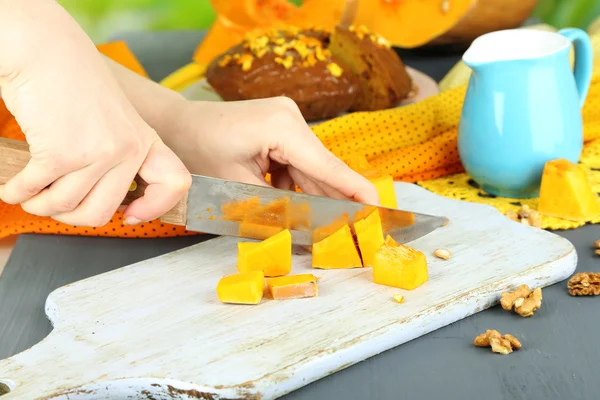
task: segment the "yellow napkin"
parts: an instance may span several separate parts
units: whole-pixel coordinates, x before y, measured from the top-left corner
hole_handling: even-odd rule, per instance
[[[375,112],[352,113],[315,126],[313,130],[328,149],[342,159],[357,154],[365,156],[373,166],[392,175],[397,180],[414,182],[438,194],[457,199],[493,205],[502,212],[512,209],[517,210],[521,204],[527,204],[536,209],[537,199],[518,200],[491,196],[482,192],[464,172],[457,152],[457,130],[467,84],[462,84],[422,101],[399,108]],[[589,93],[583,110],[584,130],[584,150],[580,163],[588,170],[593,189],[600,193],[600,139],[600,110],[600,63],[596,63]],[[559,229],[573,228],[584,224],[550,217],[542,217],[542,228]]]

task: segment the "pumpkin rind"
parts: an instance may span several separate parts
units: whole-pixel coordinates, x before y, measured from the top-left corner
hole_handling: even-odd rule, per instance
[[[358,11],[354,25],[362,24],[381,35],[396,46],[406,48],[415,48],[426,44],[450,30],[467,12],[471,7],[476,5],[477,0],[422,0],[418,1],[412,0],[372,0],[368,1],[359,1]]]
[[[499,30],[516,28],[522,25],[531,15],[537,4],[537,0],[477,0],[473,7],[468,10],[451,28],[439,36],[429,42],[430,45],[441,45],[461,43],[469,43],[479,36],[491,32]]]

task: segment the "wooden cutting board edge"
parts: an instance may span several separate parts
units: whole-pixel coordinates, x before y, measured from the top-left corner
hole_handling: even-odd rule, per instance
[[[495,305],[499,300],[500,292],[512,288],[516,283],[539,287],[545,287],[564,280],[573,273],[577,262],[577,254],[572,244],[565,239],[551,233],[542,231],[538,234],[548,235],[549,239],[565,244],[566,252],[553,260],[500,280],[491,282],[471,292],[460,294],[458,303],[456,297],[445,301],[418,314],[377,329],[362,336],[376,337],[384,334],[387,340],[356,340],[344,343],[334,357],[327,357],[327,353],[312,359],[309,365],[304,365],[304,374],[297,373],[292,365],[266,375],[256,380],[234,387],[209,387],[173,380],[166,377],[122,379],[96,383],[77,388],[58,385],[51,396],[39,397],[46,399],[90,399],[90,394],[94,393],[94,398],[102,398],[109,395],[118,397],[135,396],[132,398],[161,398],[248,399],[272,399],[290,392],[312,382],[392,348]],[[60,318],[53,298],[68,287],[63,287],[52,293],[47,300],[45,308],[50,321],[57,322]],[[38,352],[50,343],[55,335],[54,330],[46,339],[34,347]],[[406,335],[406,324],[415,324],[421,317],[426,321]],[[14,389],[18,384],[0,375],[0,382]],[[161,257],[174,257],[181,253],[204,244],[199,244]],[[0,361],[0,370],[8,366],[10,371],[10,360]],[[17,389],[14,393],[7,395],[5,399],[19,398]],[[475,208],[490,207],[475,204]],[[310,370],[310,364],[315,364],[315,368]],[[212,239],[218,241],[224,238]],[[463,317],[457,318],[457,313]],[[32,349],[23,353],[30,353]],[[113,271],[106,274],[117,273]]]

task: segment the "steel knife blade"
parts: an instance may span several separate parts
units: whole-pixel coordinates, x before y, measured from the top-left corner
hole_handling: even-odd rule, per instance
[[[192,175],[193,182],[188,194],[186,210],[186,228],[190,230],[219,235],[234,236],[260,240],[268,237],[284,229],[290,229],[293,244],[310,246],[318,236],[320,232],[329,232],[349,221],[353,221],[367,215],[373,210],[378,209],[380,214],[385,235],[390,234],[397,242],[406,243],[421,237],[446,224],[447,218],[369,205],[347,200],[341,200],[256,185],[247,184],[202,176]]]
[[[192,184],[187,195],[170,211],[159,219],[164,222],[184,226],[189,230],[210,234],[233,236],[259,240],[264,239],[284,229],[291,230],[293,244],[309,246],[315,241],[346,223],[353,222],[367,215],[374,209],[378,209],[385,235],[391,235],[398,243],[407,243],[423,236],[448,223],[446,218],[407,211],[373,206],[347,200],[340,200],[268,187],[248,184],[197,175],[192,175]],[[25,167],[30,158],[28,143],[8,139],[0,138],[0,184],[3,184]],[[126,205],[143,195],[147,184],[137,175],[135,181],[122,204]]]

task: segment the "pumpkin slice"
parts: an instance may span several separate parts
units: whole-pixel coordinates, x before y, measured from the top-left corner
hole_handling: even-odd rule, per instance
[[[356,155],[345,160],[346,163],[351,169],[360,174],[374,184],[377,190],[379,197],[381,206],[391,208],[397,208],[397,202],[393,177],[390,175],[382,173],[370,165],[365,157],[360,155]]]
[[[290,230],[285,230],[259,243],[253,242],[238,242],[238,260],[237,267],[240,272],[261,271],[267,277],[275,277],[290,274],[292,266],[292,244]]]
[[[266,281],[267,289],[271,297],[276,300],[289,299],[295,299],[312,297],[316,297],[318,294],[317,278],[311,274],[300,274],[298,275],[286,276],[274,278],[268,278]]]
[[[262,300],[265,286],[263,271],[251,271],[227,276],[222,278],[218,283],[216,289],[219,300],[223,303],[242,304],[258,304]]]
[[[428,279],[428,274],[427,261],[425,255],[421,252],[404,245],[398,244],[388,234],[384,244],[375,255],[373,263],[373,279],[376,284],[390,286],[406,290],[412,290],[424,284]]]
[[[380,215],[378,209],[373,207],[367,207],[365,210],[366,216],[360,216],[355,221],[353,226],[360,252],[362,258],[363,266],[368,267],[373,266],[374,259],[377,252],[384,243],[384,239]]]
[[[358,10],[354,25],[364,25],[380,34],[398,47],[413,48],[429,43],[432,39],[437,38],[455,26],[458,22],[477,1],[473,0],[372,0],[368,1],[359,1]],[[505,8],[503,13],[509,13],[510,8]],[[494,0],[499,3],[505,0]]]
[[[334,233],[318,242],[314,243],[312,247],[312,264],[313,268],[328,269],[336,269],[359,268],[363,265],[350,228],[347,223]]]
[[[565,159],[556,159],[546,163],[543,172],[541,183],[538,207],[538,212],[545,215],[575,221],[588,221],[600,215],[600,208],[597,194],[593,191],[587,178],[586,171],[579,166]]]
[[[467,43],[484,34],[495,31],[520,27],[531,15],[539,0],[477,0],[457,22],[448,30],[438,37],[430,41],[430,45],[445,45],[459,43]],[[455,3],[455,0],[447,0],[449,4]]]

